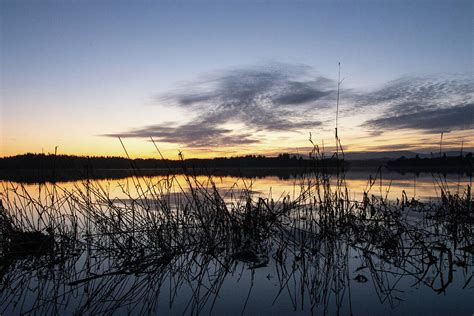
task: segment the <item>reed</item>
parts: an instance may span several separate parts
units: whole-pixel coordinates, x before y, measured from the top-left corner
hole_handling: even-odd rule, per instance
[[[325,313],[338,312],[343,308],[352,308],[351,291],[355,284],[372,280],[380,301],[394,306],[401,300],[395,284],[404,276],[441,294],[453,283],[454,269],[465,270],[464,288],[472,286],[474,212],[470,185],[462,192],[453,193],[439,184],[440,200],[420,201],[403,194],[398,200],[389,200],[386,195],[374,193],[379,174],[370,179],[362,200],[353,200],[345,183],[343,167],[333,186],[331,176],[324,167],[326,159],[315,145],[313,156],[318,167],[312,175],[301,179],[300,193],[296,196],[266,197],[255,195],[245,180],[225,192],[220,191],[212,176],[202,180],[186,169],[184,185],[171,174],[158,181],[136,175],[121,188],[123,199],[112,195],[109,188],[88,180],[68,191],[56,184],[42,187],[34,198],[24,186],[11,183],[4,186],[0,211],[0,224],[2,243],[0,313],[8,312],[62,314],[69,301],[76,313],[106,314],[119,310],[131,312],[152,313],[163,307],[157,305],[165,290],[170,308],[186,293],[188,299],[185,305],[179,303],[180,312],[195,314],[212,311],[219,298],[219,292],[229,278],[234,279],[246,269],[252,281],[259,269],[272,265],[275,270],[278,287],[273,304],[286,299],[295,310],[304,309]],[[31,280],[35,280],[37,300],[26,300]],[[19,244],[18,236],[36,236],[18,250]],[[253,280],[241,308],[244,313],[253,287]],[[359,265],[354,273],[354,256]],[[427,281],[427,274],[436,276]]]

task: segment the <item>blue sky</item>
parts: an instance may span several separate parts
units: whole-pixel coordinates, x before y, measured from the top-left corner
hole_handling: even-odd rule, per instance
[[[407,77],[472,77],[473,61],[473,7],[471,2],[404,1],[218,1],[129,2],[99,1],[1,1],[1,89],[2,155],[26,151],[38,151],[40,146],[49,148],[58,143],[68,153],[100,153],[99,148],[115,152],[116,142],[100,136],[167,122],[183,125],[189,117],[201,115],[199,111],[166,103],[161,96],[188,87],[206,78],[234,70],[277,63],[311,67],[311,75],[336,80],[338,60],[342,62],[345,89],[359,93],[378,89],[392,80]],[[186,148],[186,143],[170,143],[162,146]],[[261,139],[264,131],[256,129],[255,134]],[[262,148],[269,149],[267,143],[260,141]],[[258,151],[258,144],[246,149]]]

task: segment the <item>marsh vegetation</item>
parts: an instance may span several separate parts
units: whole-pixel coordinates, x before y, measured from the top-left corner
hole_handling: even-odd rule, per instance
[[[214,177],[198,177],[186,173],[179,179],[173,174],[157,179],[134,176],[120,186],[120,198],[103,182],[87,180],[67,188],[54,184],[40,187],[34,197],[24,184],[3,182],[0,220],[2,241],[0,308],[2,314],[36,313],[43,314],[177,313],[182,314],[218,313],[231,310],[237,314],[278,311],[283,313],[350,314],[377,313],[393,309],[397,312],[437,309],[447,312],[465,312],[470,310],[466,298],[472,294],[474,207],[470,183],[452,191],[440,176],[437,180],[438,198],[425,200],[412,199],[404,190],[397,198],[388,198],[388,190],[379,188],[380,172],[370,178],[360,198],[355,199],[348,188],[343,168],[335,175],[320,170],[299,179],[296,193],[276,196],[257,194],[245,179],[223,191]],[[458,300],[466,304],[436,304],[434,301]]]

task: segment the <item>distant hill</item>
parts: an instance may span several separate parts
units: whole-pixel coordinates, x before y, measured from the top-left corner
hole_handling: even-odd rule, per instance
[[[398,151],[378,151],[356,152],[345,152],[344,157],[347,160],[351,161],[358,160],[377,160],[384,161],[396,159],[403,157],[408,158],[415,158],[417,155],[421,158],[433,158],[440,157],[439,150],[438,152],[426,153],[404,150],[400,150]],[[445,155],[448,157],[455,157],[460,155],[460,150],[454,151],[443,151],[441,155]],[[301,157],[304,159],[309,159],[308,155],[297,153],[290,153],[290,156]],[[465,155],[471,152],[470,150],[467,150],[462,153]],[[325,157],[330,157],[333,153],[326,153]]]
[[[352,152],[346,153],[345,158],[349,160],[354,160],[377,159],[397,159],[402,157],[409,158],[414,158],[417,156],[421,158],[433,158],[440,157],[439,152],[427,153],[420,153],[412,151],[381,151],[379,152]],[[446,155],[448,157],[453,157],[460,156],[460,151],[447,151],[442,153],[442,155]],[[463,155],[470,153],[468,152],[464,152]]]
[[[346,161],[334,159],[315,160],[289,154],[281,154],[276,157],[268,157],[251,155],[242,157],[203,159],[169,160],[149,159],[129,159],[121,157],[93,157],[61,155],[27,154],[0,158],[0,179],[23,182],[31,182],[35,183],[78,180],[83,179],[109,179],[122,178],[132,175],[150,176],[171,173],[175,174],[180,173],[201,174],[261,177],[270,175],[285,178],[314,171],[325,169],[330,173],[339,170],[334,167],[338,165],[354,171],[375,171],[381,166],[400,172],[451,172],[472,174],[473,159],[472,153],[461,156],[451,156],[447,154],[440,157],[428,158],[424,155],[404,151],[400,152],[362,153],[354,153],[346,155]],[[396,159],[389,158],[401,153],[405,155]]]
[[[408,151],[381,151],[379,152],[351,152],[345,153],[345,158],[349,160],[357,160],[380,159],[394,159],[399,158],[403,156],[410,158],[414,157],[418,154],[416,152]]]
[[[206,159],[165,160],[161,159],[129,159],[122,157],[58,155],[48,154],[35,154],[30,153],[26,154],[0,158],[0,169],[7,169],[11,170],[20,169],[127,169],[134,168],[141,169],[164,168],[211,168],[232,167],[243,168],[250,167],[254,168],[291,167],[313,167],[317,164],[328,166],[336,165],[338,160],[334,158],[327,158],[322,161],[311,159],[305,156],[286,153],[280,154],[275,157],[268,157],[260,155],[252,155],[233,157],[221,157]],[[410,151],[384,151],[382,152],[350,152],[345,154],[344,159],[353,165],[376,164],[383,164],[389,161],[401,158],[406,159],[404,163],[409,163],[412,158],[426,159],[431,158],[440,158],[439,154],[423,154]],[[460,157],[459,151],[443,152],[443,157]],[[472,153],[464,153],[463,157],[472,156]]]
[[[129,159],[121,157],[93,157],[64,155],[27,154],[0,158],[0,169],[9,169],[11,170],[28,169],[133,169],[172,168],[212,168],[235,167],[242,168],[251,167],[255,168],[288,167],[314,167],[315,163],[328,166],[337,164],[338,160],[329,158],[322,161],[309,160],[287,154],[281,154],[276,157],[270,157],[250,155],[246,156],[225,158],[199,159],[172,160],[154,159]]]
[[[0,179],[23,182],[41,183],[46,182],[67,181],[85,179],[111,179],[127,177],[133,175],[151,176],[170,173],[174,174],[183,173],[209,175],[207,174],[220,175],[244,176],[250,174],[257,177],[262,176],[274,175],[288,178],[292,175],[306,173],[322,167],[330,169],[338,164],[342,166],[347,163],[334,159],[327,159],[318,161],[305,159],[287,154],[281,154],[276,157],[252,156],[205,159],[170,160],[148,159],[129,159],[121,157],[92,157],[61,155],[27,154],[9,157],[0,158]]]
[[[474,163],[474,158],[471,152],[465,155],[449,156],[446,153],[441,156],[429,158],[423,158],[417,155],[413,158],[402,157],[397,159],[388,161],[386,165],[388,169],[400,171],[434,172],[465,172],[469,174],[472,174]]]

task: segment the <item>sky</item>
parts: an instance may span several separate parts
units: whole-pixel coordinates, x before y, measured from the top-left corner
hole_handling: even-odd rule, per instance
[[[167,158],[175,158],[181,150],[186,158],[256,154],[275,155],[282,152],[306,153],[312,148],[308,137],[328,151],[333,149],[339,61],[341,77],[338,133],[345,151],[377,151],[410,150],[424,152],[437,150],[443,132],[443,149],[474,148],[473,3],[469,1],[229,1],[0,1],[0,157],[32,152],[53,152],[82,155],[125,155],[119,137],[132,157],[157,157],[157,152],[150,140],[151,136]]]

